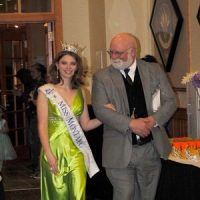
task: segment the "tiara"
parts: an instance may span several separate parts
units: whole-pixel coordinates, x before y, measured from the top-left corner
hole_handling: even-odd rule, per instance
[[[62,49],[63,51],[67,51],[72,52],[77,54],[81,54],[81,52],[85,49],[80,47],[79,48],[78,44],[71,44],[64,42],[63,44],[61,41]]]

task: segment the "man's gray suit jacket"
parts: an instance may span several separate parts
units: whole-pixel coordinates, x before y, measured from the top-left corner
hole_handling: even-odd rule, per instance
[[[115,69],[113,66],[109,66],[95,73],[93,77],[92,96],[92,104],[96,117],[104,123],[103,145],[102,156],[103,166],[111,168],[126,168],[130,161],[132,152],[132,141],[131,132],[128,127],[130,119],[130,116],[128,102],[126,91],[122,75],[119,70]],[[138,59],[137,64],[143,87],[148,114],[149,115],[154,117],[158,125],[152,129],[153,138],[153,142],[161,158],[167,159],[172,147],[169,142],[168,137],[163,126],[170,118],[176,110],[176,100],[175,95],[164,72],[158,64],[145,62]],[[157,112],[153,112],[152,103],[152,95],[159,89],[160,91],[160,106]],[[113,104],[116,110],[116,112],[103,106],[109,103]]]

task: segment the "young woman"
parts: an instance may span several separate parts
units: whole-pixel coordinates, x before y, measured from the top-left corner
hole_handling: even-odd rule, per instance
[[[38,125],[40,140],[42,145],[41,160],[41,200],[85,200],[86,174],[88,170],[89,176],[93,176],[98,170],[87,141],[84,136],[82,129],[86,131],[93,129],[101,125],[100,121],[96,119],[90,120],[84,94],[81,88],[83,73],[83,68],[81,59],[77,53],[75,48],[69,48],[58,53],[49,69],[49,83],[39,88],[38,93],[37,105]]]

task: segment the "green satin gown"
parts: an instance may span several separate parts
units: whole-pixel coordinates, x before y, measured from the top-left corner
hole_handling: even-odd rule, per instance
[[[50,145],[53,152],[57,159],[59,174],[55,175],[51,173],[46,157],[43,150],[41,152],[41,200],[85,200],[86,174],[86,170],[83,155],[73,142],[69,134],[65,124],[61,116],[60,112],[56,106],[52,101],[48,99],[48,117],[49,119],[48,130]],[[80,89],[76,94],[70,107],[75,116],[80,116],[83,110],[84,106],[83,97]]]

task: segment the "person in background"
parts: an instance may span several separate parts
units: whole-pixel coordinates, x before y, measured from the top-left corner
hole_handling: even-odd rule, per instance
[[[147,62],[149,62],[158,63],[157,59],[155,59],[157,58],[152,55],[146,54],[148,55],[146,55],[141,59]]]
[[[7,122],[3,117],[3,106],[0,105],[0,181],[2,185],[2,188],[3,190],[2,175],[3,162],[7,160],[13,160],[17,158],[17,156],[13,146],[9,137],[7,133],[8,133],[9,129],[8,128]]]
[[[34,63],[30,68],[30,74],[33,81],[33,87],[29,94],[30,98],[29,99],[29,114],[30,118],[29,127],[29,140],[31,148],[32,164],[32,168],[33,172],[31,175],[31,177],[36,178],[36,179],[40,177],[40,166],[39,162],[40,152],[41,146],[38,132],[37,123],[36,104],[37,97],[38,93],[38,88],[46,83],[46,67],[43,65],[39,63]]]
[[[72,45],[65,45],[64,50],[58,53],[49,68],[48,78],[50,83],[46,84],[39,88],[37,103],[38,124],[40,140],[42,145],[41,160],[41,200],[85,200],[86,198],[85,190],[86,186],[86,169],[90,177],[97,173],[99,170],[95,162],[89,146],[82,130],[88,131],[97,127],[102,124],[99,120],[95,119],[90,120],[86,100],[85,95],[81,87],[83,83],[83,69],[81,57],[78,55],[76,47]]]
[[[2,179],[2,175],[0,173],[0,200],[5,200],[5,195],[3,183]]]
[[[119,33],[112,38],[108,52],[110,57],[111,65],[95,73],[93,77],[92,98],[92,103],[94,110],[95,116],[104,124],[104,128],[102,158],[106,173],[113,187],[113,200],[154,200],[161,169],[161,162],[160,157],[167,159],[170,152],[171,148],[167,135],[163,126],[176,110],[176,100],[175,95],[163,71],[157,63],[150,63],[136,58],[137,52],[137,40],[135,36],[130,33]],[[153,111],[152,104],[152,97],[159,87],[160,91],[160,97],[161,101],[156,112]],[[110,108],[104,106],[110,103]]]
[[[16,85],[14,90],[12,91],[15,96],[18,96],[20,101],[24,103],[26,108],[28,118],[29,116],[29,107],[30,93],[33,89],[34,88],[34,84],[31,75],[30,70],[26,68],[22,68],[18,70],[16,74],[16,78],[21,82],[17,85]]]

